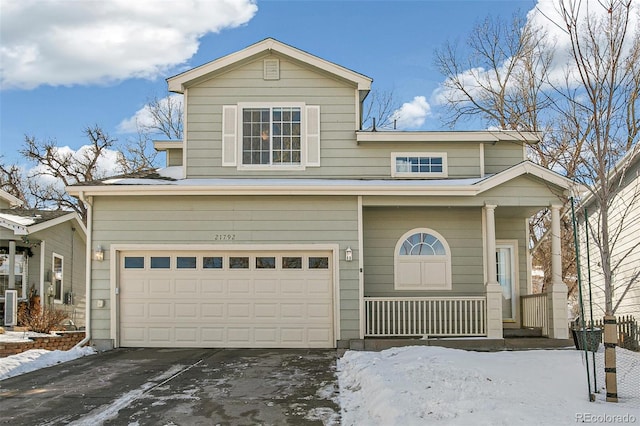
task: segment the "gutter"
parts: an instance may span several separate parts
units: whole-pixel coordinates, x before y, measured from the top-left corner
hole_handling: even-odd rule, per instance
[[[85,278],[86,282],[85,295],[85,338],[76,344],[73,348],[81,348],[91,340],[91,290],[92,268],[92,232],[92,205],[90,201],[85,198],[85,194],[81,191],[79,194],[79,198],[87,207],[86,252],[86,265]]]

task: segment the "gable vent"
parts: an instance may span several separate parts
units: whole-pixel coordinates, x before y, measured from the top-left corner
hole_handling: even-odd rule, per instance
[[[263,76],[264,80],[279,80],[279,59],[264,59],[264,69]]]

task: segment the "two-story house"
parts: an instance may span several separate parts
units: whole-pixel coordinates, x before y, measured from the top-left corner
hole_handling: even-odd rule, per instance
[[[365,131],[361,129],[362,106],[373,81],[368,77],[270,38],[168,79],[169,90],[184,95],[184,140],[158,142],[155,147],[167,153],[167,167],[149,175],[119,177],[66,189],[88,205],[88,240],[94,254],[90,264],[90,337],[97,347],[348,347],[351,341],[380,336],[484,336],[489,339],[503,339],[503,329],[522,326],[521,298],[530,293],[527,218],[540,210],[550,208],[558,236],[561,198],[573,183],[561,176],[526,160],[526,145],[538,142],[536,134],[502,131],[431,132]],[[554,281],[549,294],[537,296],[534,310],[543,317],[550,337],[567,338],[566,288],[560,274],[560,239],[554,237]]]

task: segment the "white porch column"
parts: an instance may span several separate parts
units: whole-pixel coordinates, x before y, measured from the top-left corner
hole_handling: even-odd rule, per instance
[[[562,260],[561,237],[561,227],[560,212],[561,206],[557,205],[551,205],[551,259],[552,263],[551,268],[552,274],[550,286],[547,292],[548,304],[549,330],[549,337],[557,339],[568,339],[568,319],[567,296],[567,286],[562,280]]]
[[[495,211],[496,205],[485,204],[484,211],[485,209],[486,234],[485,238],[487,251],[486,255],[487,275],[486,291],[487,303],[487,337],[495,339],[503,339],[502,296],[502,290],[500,285],[497,280],[496,242],[495,229]]]
[[[9,243],[9,266],[8,285],[8,289],[15,289],[15,265],[16,247],[16,243],[12,239]],[[19,292],[18,297],[22,297],[23,296],[21,292]],[[4,297],[4,294],[1,296]]]

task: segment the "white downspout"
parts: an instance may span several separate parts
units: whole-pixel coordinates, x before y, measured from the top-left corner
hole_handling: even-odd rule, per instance
[[[80,200],[84,203],[87,208],[87,225],[86,252],[86,267],[85,278],[86,282],[85,295],[85,338],[81,341],[77,343],[74,347],[81,347],[88,343],[91,339],[91,290],[92,268],[92,205],[92,201],[86,200],[82,191],[79,194]]]

